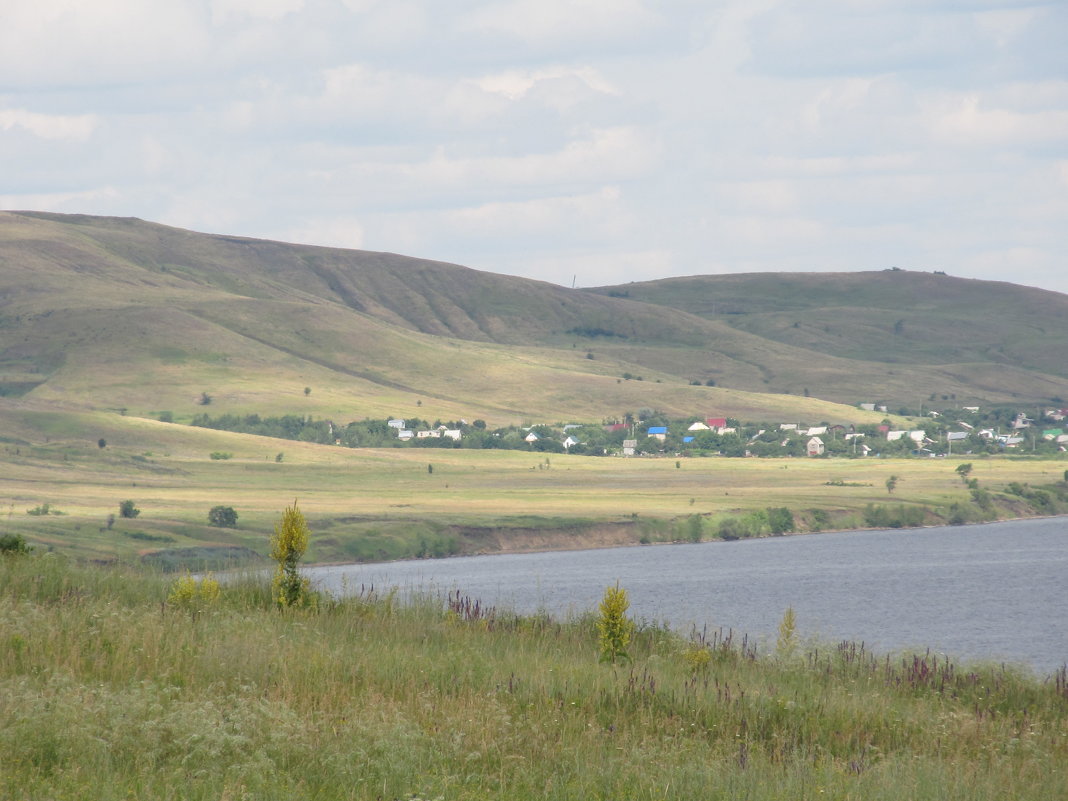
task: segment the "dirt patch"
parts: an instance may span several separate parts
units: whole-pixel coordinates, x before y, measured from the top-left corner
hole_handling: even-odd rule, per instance
[[[643,533],[636,522],[620,522],[616,523],[594,523],[586,525],[546,529],[541,528],[457,526],[448,527],[447,532],[457,537],[462,554],[517,553],[563,550],[576,550],[637,545]]]

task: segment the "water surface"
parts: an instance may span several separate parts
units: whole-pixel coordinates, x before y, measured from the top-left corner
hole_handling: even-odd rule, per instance
[[[962,659],[1019,662],[1045,675],[1068,661],[1068,518],[1047,518],[969,526],[912,530],[862,531],[751,540],[528,554],[507,554],[377,564],[321,567],[309,571],[317,585],[335,592],[367,585],[444,593],[455,590],[489,604],[526,612],[543,610],[561,616],[595,609],[607,585],[618,582],[629,591],[634,618],[666,623],[685,633],[692,627],[730,628],[773,644],[778,623],[788,605],[796,611],[799,634],[834,641],[847,639],[865,642],[881,652],[927,647]]]

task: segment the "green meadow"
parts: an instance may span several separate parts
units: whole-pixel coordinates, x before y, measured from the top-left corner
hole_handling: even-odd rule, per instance
[[[1064,475],[1068,460],[994,457],[974,459],[971,476],[987,495],[988,506],[981,509],[949,459],[824,459],[614,458],[528,452],[398,448],[350,449],[210,430],[115,414],[17,410],[9,408],[0,417],[7,431],[23,432],[0,443],[0,525],[39,546],[79,557],[106,561],[162,558],[170,567],[212,565],[215,558],[243,559],[266,553],[268,538],[283,506],[297,499],[315,531],[308,559],[317,562],[363,561],[462,553],[622,545],[717,537],[723,520],[746,521],[773,507],[789,509],[798,532],[873,526],[869,507],[912,513],[911,525],[949,523],[954,509],[972,521],[1068,511]],[[218,505],[231,506],[239,513],[236,528],[209,526],[208,510]],[[1010,491],[1010,487],[1043,488],[1046,505]],[[119,505],[130,499],[141,512],[134,519],[119,516]],[[897,479],[891,493],[886,484],[891,475]]]
[[[1068,687],[1064,671],[1042,680],[1003,666],[961,665],[928,654],[872,655],[856,644],[797,643],[788,634],[770,655],[723,635],[688,639],[655,627],[639,628],[616,662],[601,662],[595,612],[569,620],[517,616],[457,597],[400,604],[391,596],[364,595],[341,600],[321,599],[316,610],[279,612],[266,585],[248,580],[224,585],[220,598],[177,597],[166,577],[127,569],[79,567],[55,553],[0,556],[0,796],[15,799],[451,799],[803,799],[949,801],[1012,799],[1047,801],[1068,796]]]

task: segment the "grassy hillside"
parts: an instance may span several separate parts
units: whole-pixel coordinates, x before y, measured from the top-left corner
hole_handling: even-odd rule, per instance
[[[1007,798],[1040,801],[1068,796],[1068,698],[1063,671],[1043,682],[1005,667],[962,665],[931,655],[880,657],[855,644],[810,647],[787,640],[772,655],[736,638],[685,639],[655,627],[640,629],[626,650],[629,661],[601,664],[595,620],[523,618],[478,606],[463,597],[404,605],[375,593],[321,603],[319,612],[279,613],[262,584],[227,585],[218,600],[169,598],[169,583],[138,573],[73,568],[57,557],[0,557],[0,616],[5,621],[0,666],[0,795],[13,798],[291,799],[683,799],[710,798],[958,801]]]
[[[215,398],[216,408],[231,412],[299,413],[355,419],[396,415],[518,422],[575,418],[594,421],[647,407],[669,412],[862,421],[856,410],[787,397],[759,396],[690,384],[676,369],[692,357],[728,359],[701,348],[708,341],[754,339],[698,318],[534,282],[393,255],[314,248],[195,234],[135,220],[0,212],[0,393],[87,408],[122,409],[148,417],[167,409],[181,419],[194,415],[203,391]],[[609,325],[638,349],[601,349],[568,330],[605,331]],[[729,361],[741,371],[754,372],[742,359]],[[623,382],[626,372],[643,376],[644,382]]]
[[[933,393],[973,403],[1012,399],[1037,402],[1068,395],[1065,361],[1057,358],[1066,324],[1064,295],[946,277],[899,273],[840,276],[722,276],[628,285],[616,290],[582,291],[398,255],[302,246],[193,233],[132,219],[4,212],[0,214],[0,394],[148,416],[167,409],[181,419],[195,413],[202,392],[209,392],[224,411],[361,417],[399,415],[515,422],[574,419],[594,421],[647,407],[682,414],[865,422],[854,410],[810,402],[804,396],[848,404],[877,399],[913,407]]]
[[[961,279],[940,274],[895,270],[872,272],[828,274],[777,273],[686,277],[600,288],[591,292],[658,304],[706,318],[767,339],[831,356],[909,366],[956,365],[960,380],[969,380],[966,370],[995,367],[1012,373],[1002,377],[1004,387],[1023,384],[1022,396],[1042,385],[1036,381],[1068,378],[1064,344],[1068,339],[1068,295],[1006,283]],[[975,382],[989,392],[992,387],[988,377]]]

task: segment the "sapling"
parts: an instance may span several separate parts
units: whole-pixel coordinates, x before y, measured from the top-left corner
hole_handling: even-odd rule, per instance
[[[298,573],[298,565],[308,546],[310,533],[305,519],[295,500],[293,505],[286,508],[283,513],[282,518],[276,526],[271,542],[271,556],[278,564],[273,582],[274,596],[280,608],[306,605],[310,600],[309,581]]]
[[[597,622],[601,655],[600,662],[629,661],[630,657],[627,651],[634,629],[634,623],[625,616],[630,603],[627,593],[618,583],[614,587],[606,587],[603,599],[599,605],[600,616]]]

